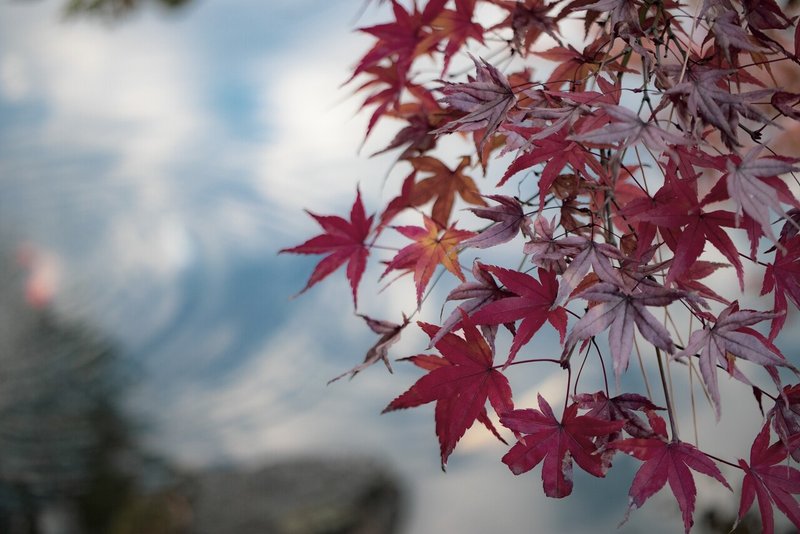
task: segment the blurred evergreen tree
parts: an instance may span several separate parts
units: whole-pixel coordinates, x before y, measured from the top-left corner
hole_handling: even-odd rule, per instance
[[[191,2],[191,0],[69,0],[66,9],[67,15],[74,15],[85,14],[98,15],[108,18],[113,18],[128,14],[145,4],[156,4],[160,7],[172,10],[183,6]]]
[[[0,533],[23,534],[42,532],[42,520],[54,507],[68,515],[54,520],[78,526],[81,532],[106,533],[114,512],[134,491],[135,481],[131,458],[136,456],[131,423],[118,404],[125,385],[114,346],[88,326],[67,320],[48,308],[37,309],[28,304],[23,295],[23,275],[4,254],[0,253]]]

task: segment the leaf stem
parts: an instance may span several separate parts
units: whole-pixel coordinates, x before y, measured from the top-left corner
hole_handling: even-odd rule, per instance
[[[661,352],[659,348],[655,347],[660,375],[664,392],[666,405],[667,406],[668,416],[671,428],[672,440],[674,442],[679,440],[678,430],[676,425],[674,409],[672,402],[672,400],[667,383]]]

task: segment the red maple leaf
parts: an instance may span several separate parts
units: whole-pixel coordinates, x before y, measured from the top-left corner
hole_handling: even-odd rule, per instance
[[[557,22],[558,18],[546,15],[556,5],[552,3],[547,4],[542,0],[507,1],[500,0],[495,2],[500,6],[510,11],[509,17],[490,29],[494,30],[503,27],[509,27],[514,31],[513,44],[516,50],[525,56],[530,48],[544,32],[558,42],[558,29]]]
[[[785,15],[774,0],[743,0],[744,14],[749,26],[763,30],[768,29],[782,29],[786,28],[792,24],[792,20]]]
[[[563,342],[567,325],[567,312],[562,306],[554,306],[558,287],[555,273],[539,269],[539,281],[527,274],[490,265],[484,268],[496,277],[514,296],[498,299],[480,308],[472,317],[476,324],[500,325],[521,320],[511,346],[506,365],[511,363],[520,349],[529,342],[535,334],[548,320],[559,333]]]
[[[496,434],[487,416],[485,407],[487,399],[497,414],[501,414],[513,410],[512,393],[507,378],[494,367],[492,350],[467,315],[462,313],[462,328],[464,339],[451,333],[442,337],[435,345],[444,358],[428,356],[421,362],[430,372],[421,378],[404,393],[397,397],[384,409],[383,413],[400,409],[410,408],[436,401],[435,417],[436,421],[436,432],[439,439],[442,465],[444,470],[448,458],[460,439],[476,420],[480,420]],[[437,334],[439,327],[420,322],[419,326],[432,338]]]
[[[606,173],[593,153],[579,143],[568,139],[568,130],[563,128],[559,132],[543,139],[539,139],[534,142],[535,146],[517,157],[508,168],[497,185],[499,187],[515,174],[536,165],[545,163],[538,184],[540,196],[540,210],[544,205],[546,197],[562,170],[568,165],[577,173],[589,180],[594,180],[592,174],[588,172],[590,168],[597,176],[602,176]]]
[[[391,22],[358,29],[375,37],[377,41],[369,51],[363,56],[354,70],[351,79],[370,68],[378,64],[385,59],[389,59],[397,66],[397,70],[404,78],[414,59],[435,49],[438,41],[429,39],[432,33],[430,24],[444,6],[446,0],[437,0],[429,3],[423,12],[419,12],[415,4],[413,12],[409,12],[395,0],[391,0],[395,20]]]
[[[527,472],[543,461],[542,474],[544,492],[548,497],[561,498],[568,496],[572,490],[572,459],[584,470],[596,477],[604,477],[608,465],[603,462],[591,437],[602,436],[618,431],[623,425],[623,421],[606,421],[585,415],[581,416],[577,415],[579,404],[573,403],[564,410],[561,421],[555,418],[551,407],[542,396],[538,395],[539,410],[532,409],[516,410],[501,415],[501,423],[515,432],[525,434],[502,459],[515,475]]]
[[[770,332],[770,339],[774,339],[785,323],[788,306],[787,296],[796,307],[800,307],[800,237],[796,236],[782,242],[782,248],[776,248],[774,261],[766,266],[761,292],[761,296],[774,291],[774,305],[773,310],[777,315],[773,320]]]
[[[422,303],[422,295],[430,280],[437,266],[441,264],[463,282],[465,279],[458,262],[458,254],[457,247],[461,241],[473,236],[473,232],[457,229],[453,226],[448,227],[440,237],[441,227],[433,220],[423,215],[424,227],[406,226],[394,227],[397,231],[415,242],[401,249],[389,263],[381,278],[394,269],[413,269],[416,288],[418,305]]]
[[[702,452],[692,445],[678,440],[667,441],[666,424],[662,418],[651,411],[648,415],[655,436],[651,438],[632,438],[613,442],[612,446],[645,462],[635,474],[629,493],[631,500],[628,515],[633,508],[640,508],[646,500],[657,492],[668,482],[681,510],[686,534],[690,531],[693,521],[693,513],[696,495],[696,487],[690,469],[714,478],[726,487],[731,489],[714,462]]]
[[[462,48],[468,39],[473,39],[484,45],[484,28],[479,24],[473,21],[476,0],[455,0],[455,10],[445,9],[432,21],[433,32],[431,38],[437,42],[448,40],[443,52],[443,65],[442,74],[447,71],[452,56]]]
[[[320,216],[307,211],[310,216],[314,218],[326,233],[314,237],[296,247],[280,249],[279,253],[309,254],[329,254],[318,263],[305,286],[299,293],[304,292],[347,262],[346,276],[350,282],[355,307],[357,307],[357,292],[359,283],[366,266],[369,249],[364,243],[369,234],[374,216],[366,217],[359,190],[351,210],[349,222],[338,216]]]
[[[710,243],[721,252],[736,269],[740,287],[744,288],[744,269],[739,257],[739,250],[731,239],[724,227],[736,227],[735,214],[724,210],[704,211],[703,206],[698,199],[696,182],[698,177],[694,176],[689,179],[670,178],[656,193],[652,199],[644,198],[633,201],[623,211],[630,220],[649,222],[657,226],[666,243],[673,252],[673,257],[665,283],[669,285],[682,277],[697,261],[704,250],[706,243]]]
[[[783,463],[789,453],[787,447],[781,440],[769,446],[769,424],[765,424],[755,439],[751,448],[749,464],[740,458],[738,463],[745,473],[742,485],[742,493],[737,522],[742,519],[751,506],[756,496],[763,526],[763,534],[772,534],[774,530],[773,504],[793,522],[796,527],[800,528],[800,504],[792,494],[800,494],[800,470]],[[792,442],[796,448],[800,444],[800,434],[794,436]]]

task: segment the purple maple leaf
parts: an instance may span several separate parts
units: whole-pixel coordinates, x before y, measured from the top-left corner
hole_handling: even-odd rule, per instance
[[[684,296],[684,292],[655,285],[641,284],[633,288],[622,287],[612,283],[600,282],[581,292],[576,296],[596,303],[580,320],[571,331],[564,348],[564,355],[569,354],[578,341],[593,337],[608,328],[608,341],[612,356],[615,375],[618,384],[622,373],[627,369],[633,343],[634,324],[643,337],[659,348],[671,354],[673,350],[673,342],[668,331],[646,308],[646,306],[665,306]]]
[[[468,113],[464,116],[448,123],[432,133],[440,133],[486,129],[480,142],[481,146],[489,136],[496,131],[505,119],[508,112],[516,103],[516,98],[514,92],[505,76],[493,66],[482,59],[480,63],[476,58],[472,57],[477,69],[477,78],[469,77],[469,83],[454,83],[446,82],[440,91],[445,95],[442,101],[454,109]]]
[[[519,234],[520,228],[528,224],[528,219],[523,211],[521,202],[515,198],[502,195],[489,195],[485,197],[495,201],[499,204],[491,207],[468,208],[479,217],[496,222],[482,231],[477,235],[462,242],[462,246],[466,246],[483,249],[495,246],[512,240]]]
[[[722,311],[712,326],[706,325],[703,329],[692,332],[686,347],[674,355],[675,359],[698,354],[700,371],[713,402],[717,416],[720,416],[720,399],[716,370],[717,363],[728,369],[734,377],[739,378],[739,373],[734,373],[735,358],[741,358],[763,366],[779,366],[793,368],[774,347],[765,345],[766,339],[758,335],[754,330],[744,328],[774,317],[774,313],[739,309],[737,300]]]

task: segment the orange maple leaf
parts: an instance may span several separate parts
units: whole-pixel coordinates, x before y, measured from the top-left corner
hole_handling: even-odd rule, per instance
[[[464,174],[464,170],[470,163],[472,159],[468,156],[463,156],[456,169],[452,170],[436,158],[430,157],[420,157],[409,160],[417,172],[433,173],[416,184],[411,192],[410,203],[414,207],[422,205],[436,197],[431,214],[434,221],[443,227],[447,226],[454,204],[456,193],[458,193],[465,202],[475,205],[486,206],[486,202],[482,198],[476,184],[472,178]]]
[[[415,242],[401,249],[389,263],[381,278],[385,277],[391,270],[413,270],[417,294],[417,304],[421,304],[423,294],[436,268],[440,264],[462,281],[466,281],[458,261],[458,251],[457,247],[460,242],[475,235],[474,232],[457,229],[453,226],[446,228],[442,234],[442,227],[429,217],[423,215],[425,228],[413,226],[405,226],[393,227],[399,232]]]

